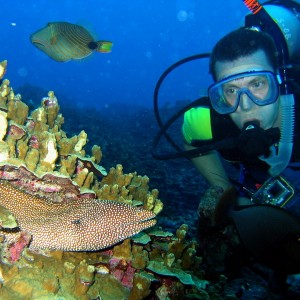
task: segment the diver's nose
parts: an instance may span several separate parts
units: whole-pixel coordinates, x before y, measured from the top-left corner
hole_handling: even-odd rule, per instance
[[[239,106],[241,110],[246,111],[251,110],[253,106],[254,103],[253,102],[246,93],[244,93],[240,95],[240,99]]]

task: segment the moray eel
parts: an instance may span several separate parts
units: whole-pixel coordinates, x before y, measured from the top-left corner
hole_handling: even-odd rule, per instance
[[[5,182],[0,182],[0,204],[13,213],[17,220],[21,230],[27,232],[33,236],[30,245],[30,249],[52,249],[68,251],[89,251],[102,249],[113,245],[143,230],[156,224],[155,216],[152,212],[115,201],[90,199],[80,199],[66,203],[54,203],[42,198],[30,195],[20,190]]]

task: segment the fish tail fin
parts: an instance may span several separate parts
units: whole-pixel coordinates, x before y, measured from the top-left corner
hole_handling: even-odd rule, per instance
[[[113,43],[109,41],[108,41],[101,40],[96,42],[97,44],[97,48],[95,50],[98,52],[104,53],[108,53],[111,52],[111,49],[113,45]]]

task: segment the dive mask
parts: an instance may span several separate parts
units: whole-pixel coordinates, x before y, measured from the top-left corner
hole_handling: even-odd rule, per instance
[[[257,105],[262,106],[273,103],[277,100],[279,93],[279,81],[277,76],[273,72],[267,71],[249,71],[229,76],[215,83],[208,88],[208,94],[213,108],[220,114],[229,114],[235,112],[239,104],[242,95],[245,94]]]

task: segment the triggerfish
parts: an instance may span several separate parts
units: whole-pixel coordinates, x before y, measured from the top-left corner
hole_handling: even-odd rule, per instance
[[[106,53],[111,52],[112,42],[102,40],[96,41],[88,30],[79,25],[73,24],[66,22],[51,22],[41,29],[32,34],[30,38],[33,45],[34,45],[56,61],[61,62],[66,62],[70,60],[76,60],[85,58],[94,52],[99,52]]]
[[[300,220],[285,209],[275,206],[265,204],[243,205],[235,205],[234,202],[238,198],[234,189],[228,189],[220,199],[215,211],[215,224],[222,224],[226,219],[226,217],[232,220],[238,232],[239,236],[245,247],[256,260],[273,269],[288,274],[293,274],[300,273]]]

